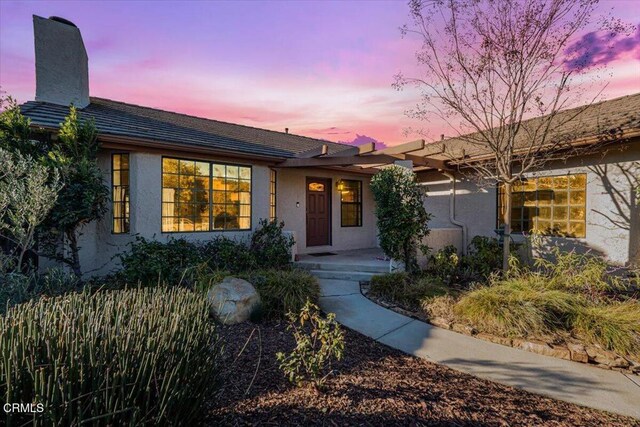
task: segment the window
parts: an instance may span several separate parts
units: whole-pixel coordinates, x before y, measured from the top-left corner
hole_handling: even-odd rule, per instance
[[[129,187],[129,154],[125,153],[112,154],[112,205],[113,219],[112,230],[114,234],[128,233],[130,229],[130,210]]]
[[[169,158],[164,158],[162,169],[162,232],[183,232],[225,230],[249,230],[251,226],[251,167]]]
[[[357,227],[362,226],[362,182],[353,180],[340,180],[338,183],[338,187],[341,199],[341,227]]]
[[[511,216],[513,232],[536,232],[547,235],[573,237],[586,237],[586,174],[576,174],[572,175],[541,177],[529,179],[514,184],[512,198],[512,212]],[[498,193],[498,226],[502,225],[502,216],[504,212],[504,189],[500,185]]]
[[[276,203],[276,199],[277,177],[277,172],[271,168],[270,173],[270,207],[269,218],[271,222],[277,218]]]

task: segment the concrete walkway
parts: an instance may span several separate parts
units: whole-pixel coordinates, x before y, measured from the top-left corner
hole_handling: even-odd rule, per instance
[[[405,352],[476,376],[558,399],[594,408],[640,418],[640,377],[602,369],[560,359],[540,355],[492,343],[443,329],[415,320],[379,306],[362,295],[357,281],[329,279],[319,279],[322,295],[320,302],[323,311],[335,313],[338,321],[348,327],[387,345]]]

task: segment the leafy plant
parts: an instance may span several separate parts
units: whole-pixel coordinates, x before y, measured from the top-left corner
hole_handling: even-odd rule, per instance
[[[169,238],[166,243],[138,236],[134,242],[130,243],[130,250],[118,255],[122,268],[118,275],[123,282],[131,284],[140,284],[144,286],[155,285],[161,283],[172,285],[182,284],[186,286],[191,285],[193,281],[193,271],[196,266],[203,262],[202,256],[196,244],[190,242],[183,238]]]
[[[257,267],[258,263],[256,255],[244,241],[239,241],[230,239],[224,236],[218,236],[202,244],[202,256],[211,269],[215,270],[228,271],[234,273],[253,270]]]
[[[0,163],[3,167],[0,171],[0,235],[8,244],[9,252],[0,265],[0,272],[16,269],[23,272],[30,267],[26,261],[25,257],[33,248],[36,242],[36,231],[38,227],[45,219],[55,204],[60,187],[57,170],[49,168],[40,164],[29,156],[23,156],[18,150],[12,153],[0,147]]]
[[[72,273],[66,272],[60,268],[52,268],[41,274],[34,272],[23,273],[16,271],[0,275],[0,313],[4,313],[7,308],[44,296],[51,297],[81,290],[83,287],[77,277]]]
[[[59,171],[63,185],[53,208],[41,228],[40,239],[44,255],[67,264],[78,278],[82,276],[79,254],[78,240],[82,229],[86,224],[101,219],[106,212],[109,199],[109,189],[105,184],[97,162],[99,146],[95,124],[91,121],[80,120],[75,108],[71,106],[69,114],[60,128],[57,139],[52,140],[45,161]]]
[[[424,206],[425,190],[418,184],[415,172],[400,166],[394,165],[378,172],[371,180],[371,187],[376,205],[375,211],[379,233],[380,246],[389,258],[403,261],[407,272],[414,273],[418,271],[417,254],[418,248],[426,252],[426,248],[422,244],[423,238],[429,234],[428,222],[431,217],[426,211]]]
[[[445,285],[438,278],[428,274],[418,275],[410,275],[404,272],[395,272],[372,277],[370,291],[372,295],[385,298],[390,301],[404,306],[410,308],[415,308],[419,307],[423,300],[455,292]]]
[[[164,425],[187,424],[201,413],[203,400],[215,390],[221,351],[214,324],[208,319],[208,304],[205,298],[184,289],[148,288],[119,291],[99,292],[92,295],[86,292],[28,302],[12,308],[0,320],[0,392],[5,402],[30,402],[43,404],[44,412],[32,414],[6,412],[4,416],[7,424],[21,425],[31,423],[38,425]]]
[[[283,231],[285,222],[269,221],[262,219],[258,227],[252,235],[250,245],[250,249],[258,264],[259,268],[283,268],[289,266],[291,262],[291,249],[295,243],[293,237],[285,235]]]
[[[435,253],[431,258],[429,268],[432,273],[441,279],[445,283],[451,283],[454,281],[459,269],[460,258],[457,253],[457,248],[452,245],[448,245]]]
[[[239,276],[252,283],[260,295],[262,303],[262,307],[265,317],[270,318],[284,318],[289,312],[298,313],[303,308],[308,301],[314,303],[318,301],[320,294],[320,290],[317,279],[304,270],[262,270],[246,273]]]
[[[344,335],[335,319],[335,314],[329,313],[325,319],[320,315],[319,308],[308,301],[298,313],[289,313],[290,322],[288,329],[292,331],[296,342],[296,347],[289,355],[280,352],[275,355],[280,363],[280,367],[291,382],[299,386],[309,382],[317,386],[322,386],[326,378],[331,373],[330,368],[333,359],[338,360],[342,358],[344,350]]]

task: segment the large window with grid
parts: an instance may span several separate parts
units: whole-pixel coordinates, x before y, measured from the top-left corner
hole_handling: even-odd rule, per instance
[[[362,226],[362,182],[354,180],[341,180],[338,184],[341,200],[341,227],[358,227]]]
[[[275,220],[277,216],[276,205],[276,200],[277,178],[277,172],[271,168],[270,173],[270,206],[269,217],[270,221]]]
[[[573,175],[538,177],[515,183],[513,187],[511,220],[513,232],[535,232],[547,235],[582,238],[586,236],[586,174],[571,174]],[[498,226],[503,225],[504,203],[504,187],[499,185],[498,194]]]
[[[130,229],[129,168],[129,153],[116,153],[112,155],[112,209],[113,215],[112,232],[115,234],[129,233]]]
[[[251,167],[171,158],[164,158],[162,168],[162,232],[182,232],[232,230],[249,230],[251,226]]]

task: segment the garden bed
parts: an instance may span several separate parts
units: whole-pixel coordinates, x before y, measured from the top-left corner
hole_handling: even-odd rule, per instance
[[[369,283],[365,282],[361,284],[361,293],[375,303],[403,315],[432,324],[432,325],[502,345],[508,346],[539,354],[592,365],[601,368],[621,371],[640,375],[640,363],[633,360],[595,346],[582,343],[572,340],[567,340],[557,337],[506,337],[479,331],[471,325],[442,317],[431,317],[426,315],[424,311],[414,310],[410,307],[390,301],[382,297],[373,295],[369,291]]]
[[[225,376],[224,387],[217,397],[212,397],[209,403],[209,412],[203,422],[208,425],[423,425],[568,425],[598,425],[627,426],[636,423],[633,419],[603,412],[548,398],[474,377],[400,352],[345,328],[345,357],[333,367],[337,373],[329,377],[322,392],[309,387],[297,388],[288,382],[278,367],[275,352],[292,350],[294,342],[284,323],[245,324],[220,327],[220,333],[226,344]]]

